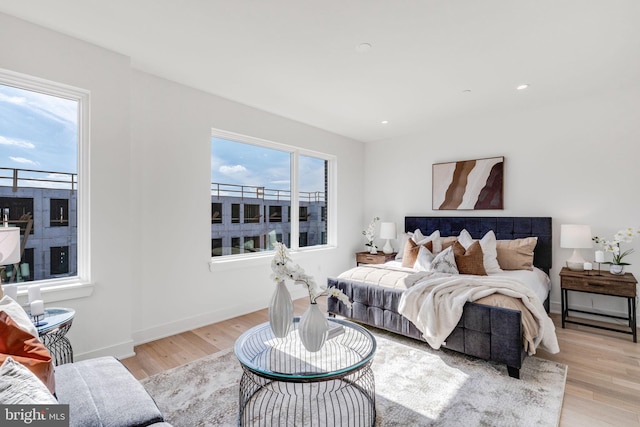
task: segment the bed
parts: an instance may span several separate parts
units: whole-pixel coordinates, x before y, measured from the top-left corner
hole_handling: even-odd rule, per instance
[[[472,356],[506,365],[510,377],[519,378],[521,365],[527,354],[523,346],[522,311],[470,302],[465,302],[462,317],[453,331],[446,339],[442,347]],[[474,239],[480,239],[492,229],[497,240],[508,240],[537,237],[534,253],[533,265],[548,275],[552,265],[552,222],[550,217],[458,217],[406,216],[404,228],[407,233],[419,229],[426,236],[439,229],[441,236],[458,236],[462,230],[467,230]],[[328,278],[328,286],[334,286],[342,290],[353,302],[352,308],[348,308],[333,297],[328,299],[328,311],[330,315],[337,315],[362,323],[420,340],[425,341],[420,330],[410,321],[399,313],[398,307],[404,290],[369,284],[346,278]],[[549,294],[548,289],[543,303],[545,311],[549,312]]]

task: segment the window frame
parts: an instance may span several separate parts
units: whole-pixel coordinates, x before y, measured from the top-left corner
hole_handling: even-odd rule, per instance
[[[228,131],[212,128],[211,133],[211,138],[220,138],[255,146],[277,150],[289,153],[290,157],[291,196],[288,219],[290,223],[290,252],[296,252],[311,251],[326,248],[337,248],[337,181],[336,177],[337,165],[337,156],[304,148]],[[327,193],[325,197],[327,216],[327,242],[312,246],[300,247],[299,243],[300,229],[299,225],[300,221],[299,212],[300,203],[299,198],[299,156],[313,157],[327,162]],[[250,259],[272,258],[273,252],[264,252],[236,254],[212,257],[210,261],[210,268],[213,272],[214,266],[218,266],[232,262]],[[211,196],[209,192],[209,203]]]
[[[78,178],[77,187],[77,275],[19,283],[19,296],[24,298],[27,286],[38,285],[43,289],[55,290],[60,291],[55,296],[46,290],[46,302],[58,301],[92,295],[90,252],[90,192],[90,113],[91,93],[87,90],[61,83],[0,68],[0,84],[15,87],[23,90],[45,94],[78,102],[78,110],[77,173]]]

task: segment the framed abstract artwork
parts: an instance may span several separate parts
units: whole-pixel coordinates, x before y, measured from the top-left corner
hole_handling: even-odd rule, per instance
[[[503,177],[504,157],[495,157],[490,158],[434,164],[432,168],[432,210],[479,210],[504,209],[503,200]]]

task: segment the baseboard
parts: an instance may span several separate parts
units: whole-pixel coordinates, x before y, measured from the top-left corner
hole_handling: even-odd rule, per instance
[[[258,300],[244,301],[242,305],[231,306],[223,309],[210,312],[167,323],[143,330],[135,331],[132,335],[134,345],[138,345],[153,341],[177,334],[236,317],[266,308],[264,299]],[[308,295],[304,289],[300,290],[291,290],[292,298],[297,299]]]
[[[89,352],[81,353],[74,353],[74,361],[79,361],[99,357],[110,356],[114,356],[121,359],[135,355],[134,348],[134,344],[133,340],[128,340],[128,341],[118,344],[111,346],[98,349]]]

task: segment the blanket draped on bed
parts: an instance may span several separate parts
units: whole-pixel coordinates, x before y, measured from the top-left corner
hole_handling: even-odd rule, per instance
[[[399,306],[399,312],[413,323],[422,332],[425,339],[433,348],[438,349],[454,329],[461,318],[464,304],[468,301],[473,302],[495,294],[500,294],[520,300],[533,317],[537,325],[537,333],[528,335],[525,328],[525,346],[528,354],[534,354],[539,345],[551,353],[559,353],[559,348],[554,325],[537,296],[533,292],[516,280],[504,277],[478,276],[461,275],[457,276],[444,276],[439,274],[429,278],[424,278],[406,290],[402,295]],[[525,320],[525,311],[521,310],[523,314]]]

